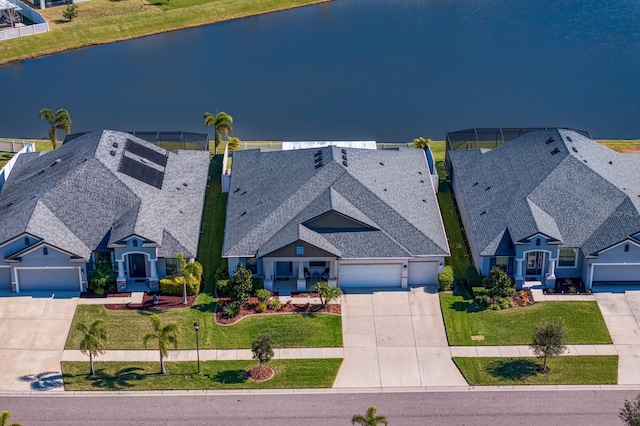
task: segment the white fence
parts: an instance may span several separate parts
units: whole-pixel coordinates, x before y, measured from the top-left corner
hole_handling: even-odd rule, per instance
[[[0,140],[0,152],[7,152],[16,153],[22,150],[29,145],[33,145],[33,143],[18,141],[18,142],[11,140]],[[31,152],[30,150],[26,152]]]
[[[23,148],[12,157],[7,163],[0,171],[0,190],[6,181],[16,161],[20,154],[30,152],[35,152],[35,143],[24,143]]]
[[[44,17],[39,13],[21,1],[19,0],[11,0],[11,3],[15,4],[21,8],[20,13],[25,17],[34,22],[34,25],[5,29],[6,30],[0,30],[0,40],[6,40],[24,36],[48,32],[49,30],[49,26]]]

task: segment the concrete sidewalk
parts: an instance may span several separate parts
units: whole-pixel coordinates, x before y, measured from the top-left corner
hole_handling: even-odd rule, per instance
[[[103,297],[79,298],[78,303],[80,305],[111,304],[126,304],[128,303],[141,304],[143,300],[144,292],[131,292],[131,296],[121,297]]]
[[[336,348],[274,348],[274,359],[308,359],[331,358],[343,358],[344,353],[342,347]],[[98,357],[95,361],[136,361],[140,362],[147,361],[159,361],[159,350],[108,350],[105,354]],[[252,360],[252,353],[250,349],[231,349],[227,350],[221,349],[204,349],[199,351],[200,361],[231,360]],[[166,361],[197,361],[197,354],[196,350],[175,350],[169,352],[169,356]],[[65,350],[62,356],[62,361],[88,361],[88,357],[84,355],[78,350]]]
[[[517,346],[456,346],[450,347],[451,357],[535,357],[533,352],[528,346],[522,345]],[[567,345],[567,350],[562,356],[612,355],[619,355],[614,345]]]

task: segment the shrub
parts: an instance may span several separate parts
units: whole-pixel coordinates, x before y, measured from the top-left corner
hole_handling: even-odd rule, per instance
[[[257,277],[253,277],[252,280],[252,291],[256,296],[258,291],[264,288],[264,280],[261,278]]]
[[[229,280],[228,286],[229,290],[228,289],[229,296],[232,302],[237,302],[241,304],[246,302],[252,290],[252,272],[246,269],[242,263],[238,263],[235,268],[233,276]]]
[[[268,290],[264,289],[260,289],[256,291],[256,295],[260,303],[265,303],[271,296],[271,292]]]
[[[256,308],[256,312],[261,313],[265,313],[267,309],[267,307],[266,303],[262,302]]]
[[[228,289],[229,280],[228,278],[226,279],[218,279],[216,282],[216,291],[218,295],[218,296],[223,295],[228,295]]]
[[[176,295],[181,296],[184,292],[184,283],[185,277],[179,276],[170,277],[159,279],[160,289],[161,293],[167,295]],[[199,294],[200,288],[200,281],[196,276],[192,276],[187,278],[187,295],[195,295]]]
[[[488,295],[479,295],[474,298],[474,302],[479,305],[483,307],[488,307],[490,303],[490,299]]]
[[[317,283],[315,287],[319,295],[323,306],[335,299],[339,298],[342,294],[341,288],[335,287],[331,287],[327,282],[323,281]]]
[[[281,303],[279,299],[278,298],[274,298],[268,302],[268,307],[270,310],[274,310],[276,311],[280,310],[281,307]]]
[[[224,304],[223,310],[224,314],[228,317],[230,318],[234,318],[238,316],[240,314],[241,310],[241,305],[238,303],[229,303],[225,305]]]
[[[216,270],[215,275],[215,279],[218,280],[227,280],[229,279],[229,275],[228,266],[226,265],[222,265]]]
[[[498,267],[493,267],[490,272],[490,276],[483,278],[483,284],[487,291],[490,297],[497,298],[511,296],[515,291],[515,282],[508,276],[504,270]]]
[[[445,265],[443,270],[438,276],[438,282],[440,290],[447,291],[452,290],[454,282],[454,278],[453,267],[449,265]]]
[[[465,269],[465,277],[469,286],[473,288],[474,287],[478,287],[482,285],[482,278],[478,272],[473,266],[470,266]]]
[[[100,295],[110,291],[115,291],[115,274],[109,264],[98,264],[95,269],[89,273],[89,279],[88,290],[96,294]]]
[[[70,22],[75,18],[77,17],[79,13],[78,9],[78,5],[74,4],[68,4],[64,11],[63,11],[62,15],[64,19]]]
[[[495,304],[491,304],[487,307],[489,307],[489,309],[494,310],[498,310],[502,308],[499,305]]]
[[[498,298],[496,301],[500,308],[503,309],[507,309],[509,308],[509,304],[512,299],[510,298]]]

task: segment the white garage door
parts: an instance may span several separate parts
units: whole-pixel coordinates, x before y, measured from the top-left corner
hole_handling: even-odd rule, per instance
[[[631,281],[640,282],[640,265],[593,265],[594,270],[593,273],[593,282],[627,282]]]
[[[408,281],[409,285],[416,285],[437,284],[437,278],[439,267],[439,262],[409,262],[408,267]]]
[[[402,264],[370,264],[348,265],[339,264],[339,287],[368,287],[401,286],[401,278]]]
[[[11,290],[11,269],[8,267],[4,267],[0,268],[0,290]]]
[[[78,268],[66,269],[18,269],[18,283],[20,291],[80,291]]]

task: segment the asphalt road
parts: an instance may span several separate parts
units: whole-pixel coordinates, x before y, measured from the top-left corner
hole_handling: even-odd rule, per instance
[[[491,391],[487,392],[474,391],[467,392],[336,394],[315,394],[225,395],[179,396],[127,394],[122,395],[58,396],[0,396],[0,409],[12,411],[12,421],[21,422],[24,426],[49,425],[238,425],[282,426],[349,425],[353,413],[364,413],[369,405],[377,405],[379,413],[388,417],[391,426],[410,425],[546,425],[623,425],[616,415],[626,399],[635,397],[638,391],[537,391],[515,392]]]

